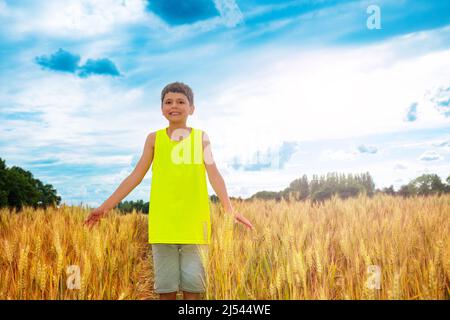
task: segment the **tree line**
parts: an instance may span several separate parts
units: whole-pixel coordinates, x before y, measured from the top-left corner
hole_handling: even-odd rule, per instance
[[[143,200],[138,200],[136,201],[122,201],[115,207],[118,209],[122,212],[127,212],[125,213],[131,212],[134,210],[141,213],[148,214],[149,208],[149,202],[143,202]],[[219,203],[219,198],[215,195],[209,195],[209,200],[214,203]],[[233,197],[230,197],[230,199],[234,199],[243,200],[241,197],[237,198]]]
[[[372,178],[369,172],[358,174],[347,174],[332,172],[320,176],[316,174],[312,175],[312,179],[309,181],[306,175],[294,180],[284,189],[280,191],[260,191],[245,199],[233,197],[229,198],[241,201],[251,201],[254,199],[297,201],[301,201],[309,199],[315,203],[324,201],[336,195],[342,199],[359,196],[358,195],[363,193],[370,197],[376,194],[385,194],[396,196],[408,197],[418,195],[426,196],[430,195],[439,194],[450,193],[450,175],[446,178],[446,183],[443,183],[438,175],[434,174],[424,174],[414,179],[407,184],[400,187],[398,191],[395,191],[393,185],[380,189],[376,188]],[[140,201],[126,201],[118,205],[119,209],[130,213],[133,209],[148,214],[148,210],[149,202],[144,203],[141,199]],[[212,203],[218,203],[219,199],[215,194],[208,197]]]
[[[356,196],[363,193],[370,197],[378,193],[407,197],[411,196],[420,195],[426,196],[428,195],[450,193],[450,175],[446,178],[446,183],[443,183],[438,175],[434,174],[424,174],[414,179],[407,184],[400,187],[398,191],[395,191],[393,185],[380,189],[375,189],[375,185],[372,178],[368,172],[354,175],[332,172],[325,175],[318,176],[317,173],[313,175],[310,182],[305,174],[302,177],[291,182],[289,186],[280,191],[260,191],[251,196],[250,199],[274,199],[278,201],[282,199],[287,200],[297,200],[299,201],[309,199],[315,202],[321,202],[336,195],[343,199]]]
[[[11,210],[21,211],[24,206],[30,206],[35,209],[40,208],[45,208],[49,206],[55,207],[60,204],[61,200],[56,191],[51,184],[45,184],[38,179],[34,178],[32,173],[16,166],[8,168],[4,160],[0,158],[0,208],[7,207]]]
[[[450,193],[450,174],[444,183],[437,174],[424,174],[412,180],[395,191],[393,185],[380,189],[376,189],[372,178],[368,172],[360,174],[348,174],[333,172],[324,175],[313,174],[310,181],[305,174],[300,178],[294,180],[284,189],[280,191],[260,191],[245,199],[232,197],[229,198],[244,201],[251,201],[255,199],[269,199],[293,201],[300,201],[309,199],[315,202],[321,202],[336,195],[343,199],[356,196],[363,193],[371,197],[378,193],[406,197],[418,195],[423,196]],[[8,207],[19,211],[25,206],[31,206],[36,209],[40,207],[57,206],[61,203],[61,198],[51,184],[46,184],[33,177],[32,173],[16,166],[7,168],[4,160],[0,159],[0,207]],[[115,207],[122,212],[130,212],[134,210],[148,214],[149,202],[139,201],[122,201]],[[215,194],[208,197],[212,203],[218,203],[219,199]]]

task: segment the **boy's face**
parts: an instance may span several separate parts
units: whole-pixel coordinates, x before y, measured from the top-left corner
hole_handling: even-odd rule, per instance
[[[188,116],[193,114],[194,110],[194,105],[190,105],[188,98],[182,93],[167,92],[164,97],[162,107],[162,113],[169,122],[176,123],[185,123]]]

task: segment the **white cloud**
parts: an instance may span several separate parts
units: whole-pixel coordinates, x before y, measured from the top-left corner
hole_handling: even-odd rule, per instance
[[[443,158],[440,154],[435,151],[427,151],[423,153],[418,159],[422,161],[435,161],[440,160]]]
[[[432,142],[432,144],[433,146],[438,147],[450,147],[450,140],[438,140],[440,141]]]
[[[98,0],[94,1],[84,0],[67,0],[59,1],[47,1],[36,3],[36,5],[26,9],[20,8],[11,9],[8,15],[16,21],[11,28],[15,35],[33,33],[41,33],[52,36],[70,38],[80,38],[98,35],[104,33],[114,30],[120,25],[141,22],[149,18],[145,13],[145,6],[146,4],[144,0]],[[38,16],[35,12],[39,12]]]

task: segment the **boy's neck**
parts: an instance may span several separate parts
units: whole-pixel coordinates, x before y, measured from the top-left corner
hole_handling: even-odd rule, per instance
[[[168,127],[171,132],[177,129],[187,129],[188,127],[186,126],[186,122],[182,123],[183,122],[177,123],[170,123],[169,121],[169,125]]]

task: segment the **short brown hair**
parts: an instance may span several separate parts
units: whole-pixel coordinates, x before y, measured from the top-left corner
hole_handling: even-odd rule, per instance
[[[161,105],[163,104],[164,96],[169,92],[181,93],[185,95],[189,101],[190,105],[193,105],[194,99],[194,97],[192,89],[187,85],[181,82],[174,82],[169,84],[164,87],[161,93]]]

